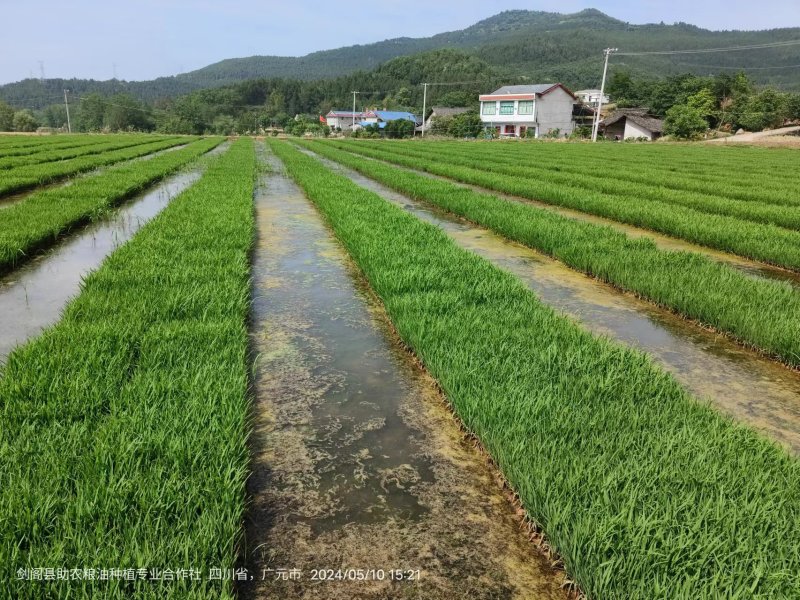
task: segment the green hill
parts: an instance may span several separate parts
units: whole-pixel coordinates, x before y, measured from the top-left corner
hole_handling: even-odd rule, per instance
[[[498,75],[512,78],[524,75],[530,80],[558,80],[577,88],[599,85],[603,47],[613,46],[625,51],[650,51],[726,47],[800,39],[800,27],[761,31],[710,31],[686,23],[636,25],[617,20],[592,8],[573,14],[564,14],[522,10],[506,11],[461,30],[443,33],[427,38],[398,38],[365,45],[358,45],[317,52],[300,57],[258,56],[228,59],[185,74],[138,82],[50,79],[43,82],[33,79],[0,86],[0,97],[16,107],[40,108],[58,101],[65,86],[77,96],[95,91],[105,95],[124,91],[149,102],[201,89],[217,87],[257,78],[281,78],[303,80],[332,79],[359,71],[370,71],[393,58],[446,48],[462,50],[489,64]],[[634,74],[664,75],[686,72],[704,75],[744,68],[756,83],[774,85],[785,90],[800,90],[800,69],[783,67],[800,64],[800,45],[740,52],[662,56],[615,57],[612,68],[623,67]]]

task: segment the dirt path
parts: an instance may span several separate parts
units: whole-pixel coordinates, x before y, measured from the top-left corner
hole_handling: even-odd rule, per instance
[[[284,173],[278,160],[270,156],[267,160],[273,170],[256,196],[259,241],[254,258],[252,344],[257,353],[252,445],[251,504],[246,525],[245,563],[253,579],[238,589],[241,598],[320,599],[566,599],[562,573],[554,569],[532,543],[485,457],[463,436],[432,381],[403,350],[381,308],[309,201]],[[340,574],[364,580],[338,580]]]
[[[751,143],[768,140],[777,136],[786,136],[796,134],[800,131],[800,126],[791,126],[776,129],[758,132],[745,133],[722,138],[708,140],[704,143],[711,143],[721,144],[730,143]],[[800,138],[791,138],[789,142],[796,142],[800,146]]]

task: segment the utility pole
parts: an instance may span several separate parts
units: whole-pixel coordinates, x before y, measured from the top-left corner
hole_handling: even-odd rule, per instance
[[[353,96],[353,100],[352,121],[352,125],[351,132],[354,131],[355,122],[356,106],[356,95],[360,93],[361,92],[356,91],[352,91]]]
[[[422,123],[422,130],[421,137],[424,137],[425,131],[425,119],[426,109],[427,89],[428,83],[423,83],[423,100]]]
[[[69,110],[68,99],[67,94],[69,90],[68,89],[64,89],[64,96],[66,111],[68,129],[68,133],[72,134],[71,133],[71,126]]]
[[[592,137],[592,142],[596,142],[599,130],[600,114],[602,106],[606,78],[610,54],[619,50],[616,48],[606,48],[604,51],[605,56],[603,73],[602,77],[600,93],[597,102],[596,112],[593,124]]]

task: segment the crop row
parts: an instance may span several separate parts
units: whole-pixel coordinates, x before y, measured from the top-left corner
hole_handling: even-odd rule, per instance
[[[479,160],[485,164],[534,167],[579,176],[578,182],[585,177],[602,178],[622,190],[626,183],[634,183],[651,188],[664,188],[664,192],[679,192],[704,196],[779,205],[800,206],[800,200],[795,179],[778,180],[766,156],[760,172],[751,172],[746,176],[729,165],[720,172],[712,166],[704,164],[702,158],[697,159],[699,173],[692,175],[681,169],[667,168],[662,163],[642,161],[636,147],[629,147],[627,156],[612,157],[600,154],[589,159],[581,154],[574,154],[550,152],[548,146],[536,145],[537,152],[526,151],[526,148],[510,148],[500,144],[492,148],[485,144],[444,144],[440,147],[427,144],[414,144],[413,148],[445,153],[451,153]]]
[[[553,183],[545,179],[515,176],[493,173],[490,167],[483,169],[453,165],[431,158],[422,159],[397,152],[392,144],[384,144],[379,147],[354,143],[330,142],[338,147],[366,156],[398,164],[488,189],[552,205],[561,206],[669,235],[706,246],[795,270],[800,270],[800,232],[768,224],[755,223],[724,215],[712,215],[686,207],[654,201],[636,202],[626,198]]]
[[[640,296],[682,315],[699,321],[795,366],[800,365],[800,296],[789,284],[752,278],[731,267],[694,253],[661,250],[648,238],[632,239],[610,228],[567,218],[547,210],[471,190],[447,181],[433,179],[375,161],[366,161],[355,155],[318,143],[303,143],[313,150],[411,197],[421,199],[497,232],[506,237],[554,257],[573,268]]]
[[[665,188],[647,180],[647,170],[641,170],[635,176],[592,174],[590,168],[584,173],[578,168],[572,169],[556,164],[544,165],[518,157],[477,157],[464,150],[435,149],[427,145],[397,144],[390,146],[391,151],[425,161],[435,161],[519,177],[544,181],[578,193],[581,189],[601,193],[609,197],[629,202],[657,202],[687,207],[705,213],[731,216],[743,220],[774,225],[791,229],[800,229],[800,198],[793,199],[796,204],[777,205],[760,202],[731,199],[720,195],[711,195]]]
[[[99,155],[93,155],[80,157],[67,161],[24,166],[4,174],[0,184],[0,197],[29,189],[107,165],[128,160],[186,143],[186,138],[169,138],[135,146],[107,152]]]
[[[249,254],[254,232],[252,199],[255,161],[251,140],[241,140],[214,161],[200,180],[177,198],[85,280],[80,295],[68,305],[61,322],[10,355],[0,383],[0,482],[0,597],[20,599],[49,598],[232,599],[231,580],[208,580],[209,568],[232,569],[243,517],[245,476],[247,468],[246,425],[248,379],[246,322],[249,304]],[[198,569],[199,580],[180,578],[171,581],[127,580],[17,581],[15,571],[34,567],[69,568]]]
[[[290,173],[320,210],[384,304],[401,337],[439,383],[465,426],[479,438],[562,557],[567,569],[590,598],[643,598],[796,597],[800,584],[800,528],[800,463],[769,441],[690,397],[679,384],[640,352],[594,336],[540,302],[518,279],[454,244],[446,234],[339,175],[284,142],[268,140]]]
[[[36,192],[21,202],[3,210],[0,222],[0,271],[8,270],[30,257],[34,251],[54,243],[60,235],[70,228],[96,218],[106,210],[147,186],[171,173],[219,144],[223,138],[212,138],[193,142],[184,148],[142,161],[137,161],[113,167],[97,175],[75,180],[72,185]]]
[[[170,139],[166,137],[144,137],[121,136],[116,139],[96,139],[95,143],[63,148],[49,149],[45,151],[29,155],[18,157],[0,158],[0,169],[13,169],[24,166],[71,159],[81,156],[97,154],[128,147],[132,147],[158,141]],[[3,174],[13,176],[13,171]]]
[[[4,152],[8,149],[14,149],[45,147],[50,145],[87,139],[88,136],[84,134],[69,134],[71,135],[45,136],[28,136],[6,135],[0,135],[0,152]]]
[[[41,143],[36,145],[30,146],[17,147],[5,145],[0,142],[0,158],[5,159],[36,154],[58,149],[64,149],[83,146],[87,146],[114,140],[135,137],[129,134],[122,135],[101,135],[61,136],[52,139],[47,143]]]
[[[727,147],[700,145],[677,145],[577,144],[562,144],[557,148],[549,148],[550,144],[511,144],[499,144],[497,150],[532,155],[543,153],[578,163],[601,164],[627,163],[634,161],[643,166],[695,177],[707,177],[730,181],[735,179],[747,187],[752,180],[769,183],[773,181],[788,182],[792,180],[792,173],[797,167],[797,156],[790,150],[755,148],[744,145],[737,147]],[[477,148],[489,146],[489,144],[471,144]]]

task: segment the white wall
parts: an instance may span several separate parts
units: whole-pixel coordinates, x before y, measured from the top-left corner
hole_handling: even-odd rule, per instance
[[[625,122],[624,139],[632,138],[636,138],[643,137],[652,140],[652,133],[648,130],[641,127],[626,117]]]

